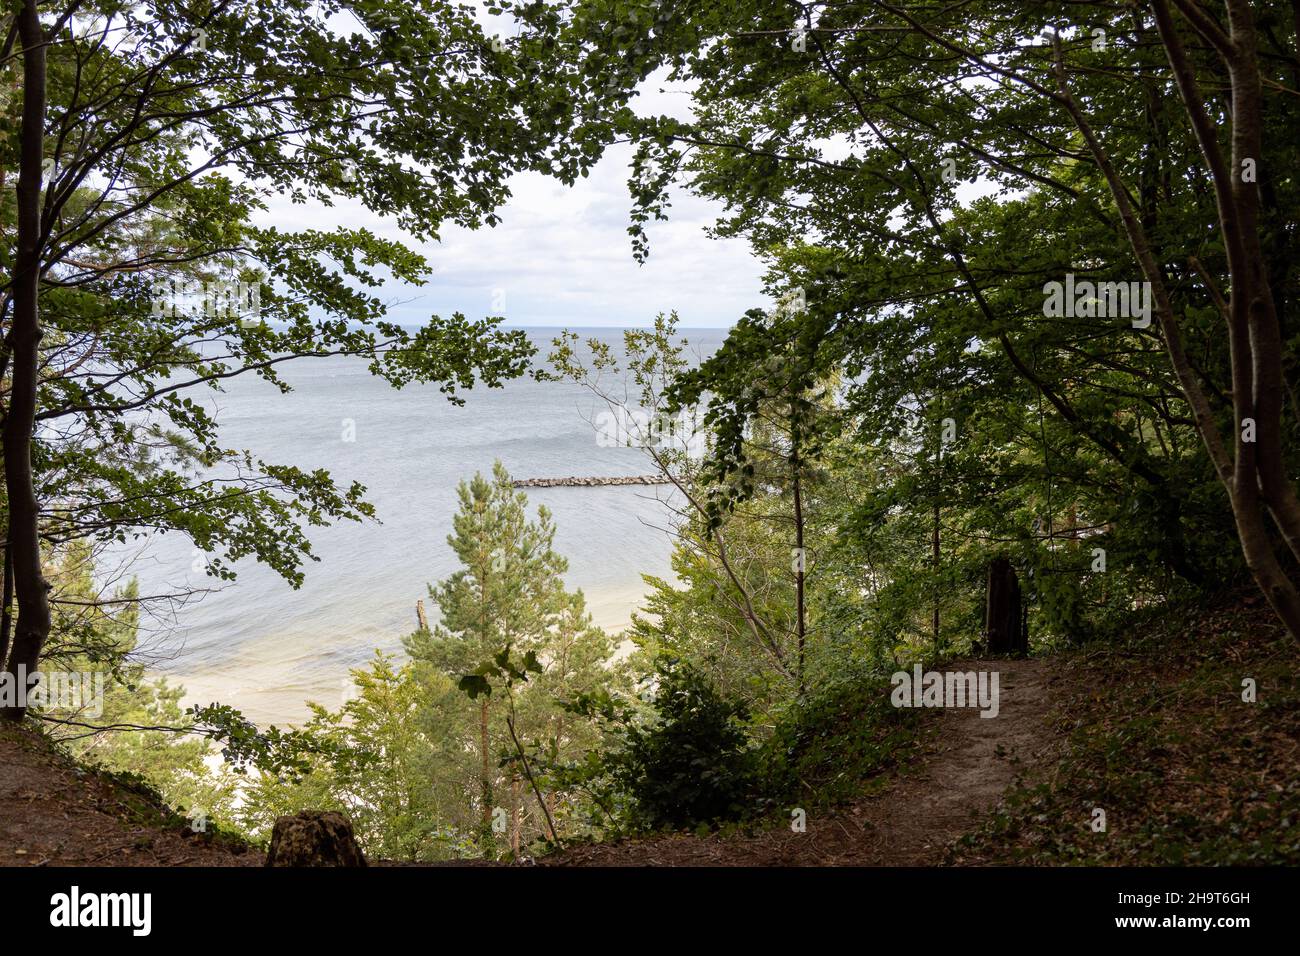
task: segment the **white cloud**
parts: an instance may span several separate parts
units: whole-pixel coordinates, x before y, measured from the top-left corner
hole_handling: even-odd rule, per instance
[[[762,264],[752,256],[746,241],[709,239],[704,230],[715,222],[721,206],[675,189],[668,221],[649,224],[651,256],[643,267],[634,262],[628,230],[630,202],[626,184],[632,148],[624,145],[612,147],[587,177],[570,188],[539,174],[520,174],[511,181],[512,199],[498,211],[502,224],[474,231],[452,226],[442,230],[440,243],[418,244],[391,222],[375,215],[357,201],[341,201],[331,208],[294,205],[287,201],[273,201],[263,219],[287,229],[364,226],[381,235],[400,240],[425,255],[434,271],[425,287],[398,285],[389,288],[393,318],[416,325],[435,313],[446,316],[457,310],[474,319],[494,312],[494,290],[504,293],[504,313],[510,325],[628,327],[649,325],[659,311],[678,310],[683,328],[729,327],[746,309],[770,305],[761,292]],[[690,107],[687,90],[651,80],[638,104],[641,111],[682,114]]]

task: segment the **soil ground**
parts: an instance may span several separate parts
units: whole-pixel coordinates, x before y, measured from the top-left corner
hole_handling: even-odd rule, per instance
[[[834,809],[808,811],[804,833],[785,825],[754,833],[709,835],[677,834],[576,847],[537,861],[543,865],[578,866],[656,865],[663,866],[836,866],[931,865],[943,863],[945,848],[978,826],[1024,769],[1050,758],[1056,745],[1047,720],[1056,680],[1048,659],[950,663],[943,670],[996,669],[1000,675],[1000,712],[997,718],[981,718],[976,708],[956,708],[932,712],[931,726],[919,757],[872,788],[874,793]]]
[[[263,854],[244,845],[222,843],[192,829],[186,821],[159,809],[147,794],[134,792],[129,786],[76,765],[40,735],[24,729],[0,724],[0,866],[237,866],[262,864]]]
[[[1247,588],[1204,604],[1135,614],[1124,632],[1106,640],[1038,659],[946,663],[937,670],[997,669],[1000,679],[1000,714],[982,719],[976,707],[924,711],[921,743],[899,764],[864,783],[857,796],[835,806],[809,806],[803,833],[780,817],[763,827],[708,834],[668,834],[573,846],[535,861],[546,866],[642,866],[1043,865],[1300,864],[1300,678],[1294,669],[1295,647],[1256,593]],[[245,866],[263,863],[262,850],[210,834],[197,834],[145,790],[77,765],[31,729],[0,725],[0,866]],[[1099,835],[1089,824],[1097,806],[1108,810],[1109,828]]]
[[[838,808],[808,811],[805,833],[782,827],[752,833],[703,835],[679,834],[575,847],[537,861],[545,865],[577,866],[656,865],[921,865],[941,862],[943,849],[978,824],[1024,767],[1044,758],[1053,745],[1046,718],[1053,692],[1050,663],[1039,659],[979,664],[1000,671],[1000,714],[994,719],[980,718],[975,708],[934,711],[919,757],[879,781],[871,794]],[[131,866],[240,866],[261,864],[263,855],[255,848],[215,841],[194,832],[180,818],[169,817],[145,796],[73,763],[37,734],[17,728],[0,727],[0,865]],[[973,665],[950,664],[946,669],[967,669]]]

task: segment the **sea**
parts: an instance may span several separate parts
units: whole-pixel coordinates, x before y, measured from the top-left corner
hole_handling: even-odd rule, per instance
[[[350,691],[350,669],[366,666],[378,649],[401,657],[401,637],[416,628],[416,602],[423,598],[431,621],[438,616],[427,587],[456,571],[457,560],[447,541],[457,504],[457,484],[502,462],[514,479],[628,476],[654,472],[643,449],[611,445],[597,427],[606,406],[580,385],[523,378],[461,392],[465,405],[452,405],[433,384],[395,389],[369,372],[362,358],[297,359],[280,367],[292,390],[287,395],[251,375],[228,380],[219,392],[194,390],[191,397],[214,411],[224,447],[248,450],[268,462],[329,471],[337,484],[362,483],[376,520],[307,529],[316,561],[307,561],[303,586],[296,589],[271,569],[250,558],[235,563],[236,581],[223,583],[204,574],[204,556],[180,533],[152,533],[114,549],[101,573],[115,582],[135,577],[142,595],[193,595],[149,602],[141,624],[140,648],[152,674],[185,686],[185,704],[229,703],[260,725],[295,725],[308,718],[307,700],[337,709]],[[568,560],[567,586],[582,590],[596,624],[615,634],[625,629],[647,590],[643,575],[670,576],[672,486],[527,488],[530,514],[544,504],[555,518],[557,550]],[[684,331],[692,362],[713,353],[727,335],[721,329]],[[582,336],[601,339],[622,355],[623,331],[615,329],[572,329]],[[527,329],[543,360],[557,329]]]

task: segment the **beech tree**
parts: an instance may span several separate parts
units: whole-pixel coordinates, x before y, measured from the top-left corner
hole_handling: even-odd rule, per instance
[[[605,104],[609,136],[635,139],[633,253],[648,254],[646,225],[667,213],[667,188],[678,180],[728,204],[718,234],[747,236],[769,264],[772,293],[808,286],[808,324],[825,323],[824,361],[863,381],[851,391],[864,430],[896,428],[898,413],[942,379],[955,406],[1022,428],[1041,414],[1040,467],[1049,502],[1024,536],[1053,547],[1063,508],[1072,532],[1113,535],[1138,557],[1143,537],[1159,560],[1190,582],[1212,580],[1222,566],[1221,514],[1257,584],[1293,635],[1300,637],[1300,599],[1277,550],[1300,559],[1295,484],[1287,477],[1296,458],[1296,410],[1295,181],[1289,174],[1300,61],[1292,4],[1278,2],[1161,0],[1138,4],[985,2],[955,8],[890,0],[838,3],[779,0],[665,4],[576,2],[568,6],[568,34],[594,74],[621,76],[624,91],[658,68],[694,84],[692,118],[636,115],[610,93]],[[1092,291],[1102,282],[1148,284],[1153,321],[1092,308]],[[1062,317],[1045,308],[1048,286],[1076,272],[1089,284],[1080,308]],[[702,393],[727,372],[729,344],[704,374]]]
[[[497,329],[498,319],[433,318],[415,333],[390,320],[376,290],[387,280],[423,284],[429,269],[419,254],[361,228],[308,229],[257,218],[273,195],[325,207],[343,198],[392,219],[417,240],[437,239],[440,225],[492,226],[512,173],[535,169],[571,182],[595,156],[579,137],[575,101],[563,87],[540,84],[527,30],[505,42],[486,35],[469,9],[445,0],[336,2],[220,0],[195,6],[111,0],[12,3],[1,24],[0,66],[21,100],[0,122],[0,173],[17,172],[17,190],[0,201],[6,238],[0,291],[3,451],[8,510],[7,554],[18,609],[11,650],[6,629],[0,651],[5,668],[34,670],[50,628],[42,549],[80,538],[119,539],[151,530],[179,530],[210,554],[209,573],[229,579],[231,560],[254,554],[296,585],[311,554],[304,526],[370,515],[361,486],[338,487],[328,473],[281,466],[220,445],[213,420],[190,395],[239,375],[255,375],[287,389],[277,370],[286,360],[358,354],[393,385],[436,381],[449,396],[480,379],[490,385],[523,371],[531,350],[522,333]]]

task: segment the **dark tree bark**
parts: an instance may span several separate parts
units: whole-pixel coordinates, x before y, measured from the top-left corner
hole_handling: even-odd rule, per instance
[[[1025,653],[1027,649],[1026,630],[1023,625],[1021,609],[1021,591],[1017,576],[1009,560],[999,556],[990,563],[988,574],[985,633],[985,642],[989,654]]]
[[[1061,42],[1055,39],[1058,100],[1069,113],[1109,185],[1135,255],[1153,289],[1156,315],[1174,368],[1219,477],[1228,493],[1245,561],[1266,599],[1292,636],[1300,640],[1300,591],[1284,570],[1273,547],[1266,518],[1270,517],[1294,557],[1300,561],[1300,497],[1282,469],[1281,420],[1283,390],[1281,329],[1260,235],[1258,175],[1247,176],[1246,165],[1257,166],[1263,162],[1262,98],[1253,13],[1248,0],[1226,0],[1227,30],[1192,2],[1173,0],[1191,28],[1215,51],[1228,75],[1230,101],[1230,152],[1226,156],[1167,0],[1152,0],[1153,14],[1187,115],[1211,175],[1230,282],[1228,299],[1218,303],[1227,327],[1230,350],[1234,438],[1231,452],[1223,439],[1200,384],[1186,356],[1166,284],[1145,230],[1133,208],[1123,181],[1067,85]],[[1254,422],[1254,438],[1245,438],[1246,422]]]
[[[941,561],[940,512],[938,497],[936,492],[933,509],[932,548],[932,566],[935,577],[932,613],[932,638],[934,651],[937,655],[940,650],[941,635],[940,626],[940,589],[938,581],[939,570]]]
[[[23,97],[17,201],[17,248],[14,267],[12,324],[7,337],[11,359],[11,393],[1,436],[9,510],[9,545],[19,614],[6,670],[16,675],[22,667],[29,677],[35,670],[51,624],[46,581],[43,576],[38,524],[39,509],[35,495],[31,456],[37,397],[39,346],[42,336],[38,298],[42,239],[41,203],[44,128],[46,119],[46,68],[45,39],[35,0],[26,0],[18,16],[18,31],[23,50]],[[26,707],[16,706],[0,710],[0,715],[11,720],[22,720]]]
[[[1028,604],[1022,600],[1020,588],[1018,582],[1014,581],[1013,596],[1014,603],[1018,610],[1015,622],[1016,626],[1012,643],[1012,653],[1019,656],[1028,656]]]
[[[3,588],[0,600],[0,670],[2,670],[8,654],[12,633],[12,623],[13,581],[11,548],[7,539],[8,532],[6,522],[6,539],[3,551]]]
[[[511,780],[510,788],[511,800],[511,810],[510,843],[512,859],[518,861],[521,855],[522,812],[521,791],[521,780],[518,774],[513,774]]]

